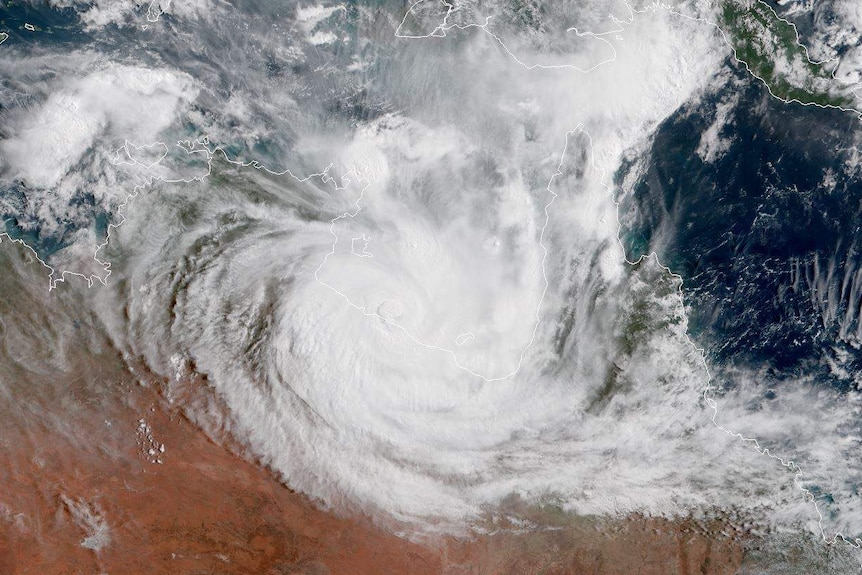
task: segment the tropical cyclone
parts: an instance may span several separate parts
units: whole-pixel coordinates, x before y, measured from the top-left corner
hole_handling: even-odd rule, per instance
[[[688,342],[678,282],[651,258],[630,267],[616,239],[616,215],[606,175],[618,165],[621,151],[641,142],[655,124],[699,91],[727,53],[702,23],[657,8],[636,14],[610,39],[616,56],[592,71],[529,69],[498,46],[499,37],[465,30],[462,42],[438,44],[433,52],[410,39],[398,61],[391,61],[379,85],[403,110],[365,123],[342,145],[301,140],[296,147],[333,164],[325,176],[303,180],[228,161],[220,151],[208,150],[213,175],[184,182],[155,182],[126,207],[126,222],[114,231],[106,254],[123,280],[115,283],[115,306],[102,308],[119,346],[176,382],[196,373],[205,377],[229,410],[224,421],[201,409],[192,414],[205,429],[222,425],[291,486],[339,509],[360,509],[391,520],[407,533],[464,530],[512,494],[584,514],[689,514],[693,509],[774,507],[776,502],[804,506],[786,487],[791,477],[716,431],[701,397],[708,378],[699,352]],[[741,478],[728,489],[726,474]]]
[[[353,211],[332,220],[333,245],[314,277],[366,316],[384,321],[417,345],[444,354],[470,374],[489,382],[516,375],[539,327],[540,306],[548,286],[545,270],[546,249],[542,239],[550,218],[548,211],[556,195],[548,186],[545,194],[529,189],[519,171],[501,172],[490,155],[472,147],[455,133],[436,133],[424,126],[390,118],[357,137],[357,142],[347,153],[345,165],[358,165],[353,171],[370,174]],[[387,156],[394,160],[394,171],[390,166]],[[391,142],[393,132],[400,137]],[[357,252],[357,239],[363,244]]]
[[[167,381],[162,393],[212,436],[270,467],[287,485],[340,512],[358,510],[400,534],[459,533],[501,524],[553,529],[534,508],[616,518],[637,514],[700,518],[708,515],[796,525],[816,521],[815,510],[796,487],[792,472],[712,426],[713,404],[703,399],[709,376],[701,352],[689,342],[679,279],[652,257],[628,263],[621,247],[612,178],[626,153],[652,147],[656,126],[726,76],[731,52],[698,6],[585,2],[496,4],[425,2],[403,6],[293,7],[283,20],[226,5],[208,6],[217,17],[189,20],[179,10],[145,24],[165,34],[148,51],[147,67],[74,52],[57,61],[63,70],[99,68],[80,80],[62,82],[43,70],[37,57],[22,60],[46,89],[40,104],[14,108],[2,174],[36,212],[15,225],[68,240],[48,260],[62,274],[87,258],[90,268],[75,268],[91,282],[111,274],[106,289],[70,291],[90,305],[130,367],[141,362]],[[747,424],[753,435],[789,422],[779,406],[766,419],[750,410],[750,389],[722,396],[722,421]],[[120,205],[106,244],[92,261],[87,225],[93,203],[109,212]],[[55,166],[38,162],[45,127],[30,109],[50,113],[52,133],[72,134],[47,147]],[[189,399],[190,382],[205,382],[213,393]],[[805,437],[804,449],[820,452],[835,430],[818,442]],[[110,90],[124,107],[106,108],[101,98]],[[722,150],[718,144],[701,155],[714,161]],[[112,22],[122,28],[133,7]]]

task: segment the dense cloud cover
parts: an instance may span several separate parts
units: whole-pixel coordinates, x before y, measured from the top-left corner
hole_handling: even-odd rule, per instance
[[[624,3],[529,4],[520,12],[481,2],[458,7],[423,0],[409,6],[327,5],[267,9],[252,3],[62,3],[102,39],[55,55],[51,46],[2,46],[3,89],[2,208],[13,236],[27,239],[66,285],[96,310],[113,342],[128,358],[141,359],[174,386],[204,378],[227,411],[189,406],[189,414],[218,439],[228,433],[291,486],[336,509],[368,511],[405,534],[467,531],[512,496],[585,514],[617,517],[635,512],[672,516],[734,511],[819,532],[817,511],[794,485],[795,472],[715,425],[706,362],[689,337],[680,280],[652,256],[630,263],[619,240],[614,175],[627,158],[649,149],[656,128],[684,104],[693,107],[727,76],[729,49],[697,5],[632,7]],[[757,380],[746,372],[720,399],[717,420],[723,428],[768,440],[785,460],[794,459],[825,477],[845,455],[836,442],[857,417],[856,407],[825,391],[792,387],[768,408],[752,409]],[[739,99],[722,100],[696,151],[705,164],[717,161],[731,145],[721,136]],[[851,511],[859,504],[844,467],[833,489]],[[835,516],[829,530],[862,531],[853,512]],[[818,418],[829,410],[831,428]]]

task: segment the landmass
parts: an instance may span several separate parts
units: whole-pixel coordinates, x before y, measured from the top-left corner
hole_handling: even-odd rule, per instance
[[[733,49],[737,59],[748,67],[751,73],[763,81],[774,95],[787,101],[856,110],[859,106],[849,86],[836,79],[833,74],[838,61],[820,62],[812,61],[805,47],[800,43],[797,31],[794,25],[778,16],[771,7],[759,0],[726,0],[722,6],[719,26]]]

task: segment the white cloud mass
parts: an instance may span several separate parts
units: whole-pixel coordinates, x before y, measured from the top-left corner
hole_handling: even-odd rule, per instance
[[[111,243],[128,291],[120,293],[131,321],[116,337],[179,383],[193,369],[206,375],[232,413],[226,426],[293,487],[334,505],[380,512],[412,530],[458,530],[513,492],[535,501],[550,499],[575,512],[608,515],[640,512],[675,515],[732,502],[746,508],[799,500],[786,471],[717,431],[701,398],[707,376],[699,355],[685,337],[686,324],[675,282],[650,259],[634,270],[623,261],[608,175],[618,166],[622,151],[645,139],[655,125],[705,86],[727,53],[705,25],[661,9],[639,12],[608,39],[617,57],[587,74],[570,69],[525,69],[487,32],[465,30],[456,49],[449,39],[398,40],[399,59],[380,85],[400,99],[401,113],[386,114],[355,129],[344,144],[303,137],[296,149],[334,164],[327,177],[306,180],[228,165],[217,152],[214,160],[221,183],[156,184],[133,202]],[[178,227],[177,197],[197,216]],[[744,478],[729,488],[723,484],[728,469]],[[526,60],[542,61],[542,51],[518,53]],[[647,317],[633,318],[631,309],[648,309]],[[598,41],[585,49],[604,50]]]
[[[155,141],[160,132],[175,121],[179,107],[193,99],[196,93],[190,78],[167,71],[137,67],[109,65],[80,79],[56,85],[40,106],[18,121],[11,136],[0,142],[0,149],[11,178],[23,180],[27,185],[40,188],[54,187],[98,140],[111,137],[111,143],[122,142],[122,138],[146,142]]]
[[[3,184],[24,194],[26,202],[3,201],[5,211],[20,210],[22,228],[59,234],[75,222],[50,264],[93,278],[114,274],[107,288],[85,292],[122,354],[143,360],[175,387],[201,376],[224,405],[227,416],[189,405],[188,414],[217,438],[227,431],[290,486],[336,509],[365,510],[404,534],[465,531],[512,494],[579,513],[613,517],[634,513],[678,516],[718,509],[794,526],[816,524],[816,511],[794,485],[794,472],[717,428],[703,395],[709,378],[701,353],[691,343],[678,279],[652,257],[627,263],[620,242],[613,181],[627,151],[647,148],[657,125],[719,81],[730,52],[712,25],[712,7],[571,1],[513,13],[496,4],[472,2],[452,6],[427,0],[402,13],[340,4],[305,4],[277,15],[200,18],[196,35],[183,22],[209,12],[208,3],[158,2],[155,11],[174,16],[148,23],[140,54],[111,57],[77,51],[48,64],[43,56],[0,60],[6,78],[28,66],[46,71],[0,89],[12,101],[0,143]],[[827,529],[860,532],[850,459],[855,408],[799,380],[772,403],[762,401],[755,374],[740,373],[737,386],[718,398],[720,423],[804,463],[809,477],[829,486],[848,512],[827,517]],[[138,21],[143,3],[74,5],[90,32]],[[717,161],[731,144],[726,134],[735,100],[721,102],[697,152],[705,162]],[[91,214],[75,204],[83,195],[111,215],[110,239],[96,253]],[[146,33],[161,34],[162,53],[148,47]],[[831,410],[835,420],[827,427],[818,423],[819,412]]]

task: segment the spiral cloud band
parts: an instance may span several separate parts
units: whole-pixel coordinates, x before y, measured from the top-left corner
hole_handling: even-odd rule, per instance
[[[290,172],[275,172],[198,140],[136,165],[152,178],[123,209],[124,220],[99,255],[113,262],[115,307],[125,318],[104,312],[119,345],[176,383],[190,376],[204,377],[230,414],[220,424],[291,486],[336,508],[380,513],[408,533],[461,531],[480,522],[511,496],[580,513],[613,516],[637,512],[677,515],[714,507],[752,508],[781,501],[793,513],[805,513],[788,473],[716,429],[703,397],[708,377],[700,352],[688,341],[678,280],[652,257],[631,265],[620,247],[610,177],[624,150],[639,145],[655,124],[699,90],[723,55],[702,23],[660,8],[637,13],[614,36],[593,37],[580,57],[593,66],[533,66],[500,47],[501,36],[465,26],[460,44],[435,34],[399,39],[406,53],[375,88],[398,96],[400,111],[383,113],[334,139],[299,138]],[[182,172],[183,161],[192,155],[207,162],[206,172]],[[199,408],[191,415],[204,426],[212,425],[214,414]],[[424,51],[422,42],[441,42],[444,51]]]

